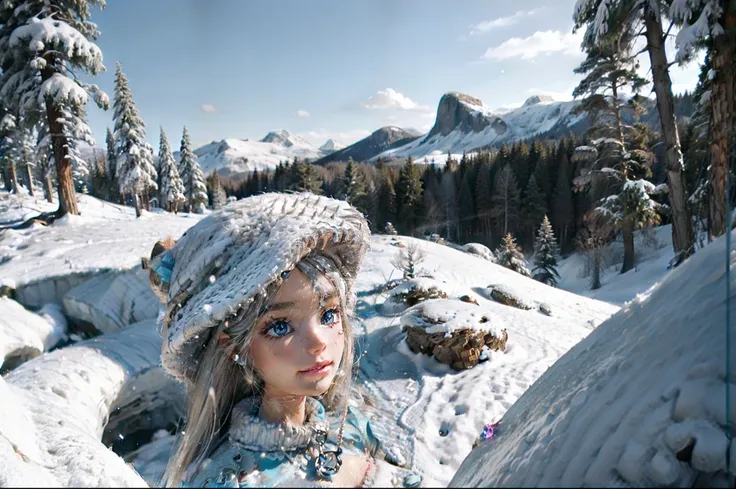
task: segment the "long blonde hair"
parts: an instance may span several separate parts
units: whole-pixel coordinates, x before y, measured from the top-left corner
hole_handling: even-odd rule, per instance
[[[187,393],[187,412],[184,427],[180,432],[162,480],[166,487],[178,487],[185,476],[197,469],[209,454],[213,444],[221,435],[229,423],[232,407],[244,398],[261,394],[263,385],[248,353],[260,312],[272,300],[280,284],[272,283],[230,322],[224,323],[213,329],[212,334],[199,360],[197,374]],[[351,387],[354,358],[354,335],[349,320],[350,313],[345,283],[337,265],[328,254],[310,254],[295,266],[308,277],[316,291],[322,293],[322,280],[326,279],[337,292],[341,306],[345,345],[338,373],[327,391],[321,398],[327,411],[334,411],[342,403],[346,402]],[[229,339],[226,345],[218,344],[218,338],[225,330]],[[241,366],[231,358],[236,352],[246,362]]]

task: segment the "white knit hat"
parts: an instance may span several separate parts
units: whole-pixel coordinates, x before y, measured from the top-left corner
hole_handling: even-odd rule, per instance
[[[346,202],[306,193],[295,194],[267,193],[237,201],[203,219],[187,231],[172,248],[152,258],[150,265],[153,289],[159,296],[166,299],[166,312],[161,319],[163,326],[162,364],[167,371],[179,380],[191,381],[196,371],[198,360],[209,337],[209,329],[234,316],[269,285],[282,280],[282,272],[292,270],[299,261],[312,252],[328,253],[336,263],[345,281],[347,299],[353,298],[352,286],[369,244],[370,232],[364,217]]]

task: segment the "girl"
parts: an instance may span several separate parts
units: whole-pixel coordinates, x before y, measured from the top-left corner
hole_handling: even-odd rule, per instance
[[[368,485],[375,473],[374,454],[378,444],[362,414],[348,404],[353,358],[353,332],[348,320],[353,300],[352,286],[369,244],[369,229],[361,214],[347,203],[310,194],[271,194],[246,198],[208,216],[186,232],[178,242],[158,242],[154,248],[150,263],[152,288],[166,304],[161,320],[163,334],[162,363],[169,373],[186,384],[188,402],[186,419],[163,479],[167,486],[233,487],[330,484],[353,487]]]

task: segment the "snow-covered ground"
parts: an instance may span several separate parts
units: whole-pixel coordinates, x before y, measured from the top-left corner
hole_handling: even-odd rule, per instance
[[[465,459],[452,481],[452,487],[732,487],[736,473],[736,451],[728,446],[736,431],[736,385],[733,380],[736,375],[736,314],[728,309],[736,306],[736,250],[726,251],[726,236],[722,236],[675,269],[654,289],[626,306],[563,356],[508,411],[502,419],[500,433],[482,444]],[[730,262],[730,295],[727,293],[726,264]],[[730,407],[726,395],[730,388]]]
[[[475,299],[494,330],[505,329],[509,336],[505,352],[490,352],[490,360],[466,371],[456,372],[428,356],[411,353],[403,339],[400,308],[382,306],[391,293],[382,286],[401,275],[389,262],[399,250],[398,243],[408,244],[413,238],[373,235],[370,250],[356,284],[357,301],[355,326],[359,343],[358,385],[374,401],[368,410],[384,448],[400,455],[411,469],[422,475],[424,487],[447,486],[485,424],[499,421],[520,396],[562,356],[620,308],[615,304],[622,304],[659,281],[666,272],[666,263],[671,257],[671,248],[643,250],[638,270],[622,275],[607,274],[596,299],[549,287],[461,250],[423,240],[415,240],[428,254],[421,267],[450,297],[440,303],[449,310],[436,312],[449,317],[459,311],[469,312],[470,303],[452,302],[465,294]],[[65,276],[79,272],[89,273],[86,281],[103,270],[130,269],[140,265],[140,258],[148,255],[154,242],[168,235],[178,237],[202,216],[153,212],[136,219],[132,209],[80,195],[81,216],[69,216],[49,227],[35,226],[25,230],[0,230],[0,275],[5,285],[21,289],[31,283],[60,282]],[[15,222],[28,216],[32,207],[43,210],[53,207],[27,197],[15,197],[0,191],[0,222]],[[135,466],[149,483],[155,483],[165,452],[143,447]],[[563,287],[588,294],[585,278],[576,278],[583,259],[570,257],[562,265]],[[487,286],[499,284],[519,295],[533,309],[523,310],[500,304],[489,297]],[[661,240],[667,244],[668,228],[657,230]],[[164,437],[153,441],[168,448],[170,440]],[[549,317],[538,310],[542,303],[552,312]]]

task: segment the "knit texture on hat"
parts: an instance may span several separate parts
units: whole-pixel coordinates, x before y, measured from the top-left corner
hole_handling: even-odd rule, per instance
[[[192,380],[197,368],[197,362],[210,335],[210,328],[235,315],[269,285],[282,280],[281,272],[293,269],[300,260],[312,252],[328,253],[337,264],[345,281],[347,298],[351,300],[353,283],[369,245],[370,232],[364,217],[346,202],[306,193],[294,194],[268,193],[237,201],[210,215],[189,229],[169,252],[174,261],[167,297],[167,312],[162,318],[163,326],[162,365],[169,373],[180,380]]]

